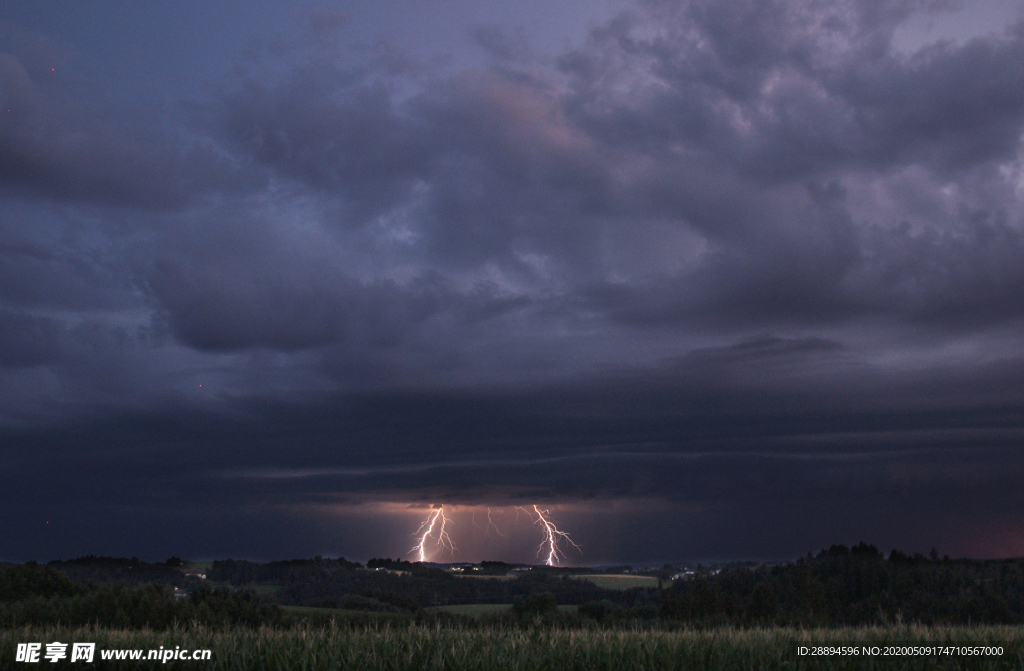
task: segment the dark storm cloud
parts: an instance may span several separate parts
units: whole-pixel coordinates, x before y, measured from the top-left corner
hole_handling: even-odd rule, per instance
[[[229,168],[206,144],[186,145],[163,135],[159,122],[164,110],[115,110],[102,93],[101,84],[80,73],[74,51],[56,40],[0,23],[0,176],[0,187],[49,199],[93,202],[105,205],[125,205],[153,209],[181,209],[196,192],[239,189],[254,182],[254,178]]]
[[[640,19],[623,19],[596,33],[591,48],[563,57],[562,67],[574,76],[573,117],[601,139],[644,155],[660,169],[630,185],[629,212],[658,211],[696,228],[719,245],[706,264],[674,280],[660,281],[645,288],[608,286],[599,293],[621,293],[633,312],[669,318],[731,312],[730,321],[810,319],[829,320],[866,313],[954,320],[974,302],[989,304],[994,295],[1002,308],[985,312],[993,318],[1016,316],[1017,266],[1001,257],[1020,259],[1019,211],[1009,198],[1010,215],[998,201],[973,211],[965,202],[951,226],[932,220],[924,231],[894,227],[899,221],[851,221],[847,191],[832,179],[857,173],[871,179],[909,164],[934,171],[937,180],[971,179],[964,171],[1019,154],[1024,104],[1019,88],[1022,41],[1019,28],[998,41],[977,39],[961,47],[944,42],[907,57],[887,48],[898,11],[887,16],[868,3],[841,6],[806,14],[790,3],[655,4],[653,14],[668,20],[652,28]],[[608,85],[619,79],[630,100]]]
[[[169,406],[162,414],[121,414],[84,423],[4,431],[4,489],[15,494],[4,506],[11,519],[25,520],[46,513],[71,523],[77,519],[127,520],[172,508],[226,524],[238,507],[268,518],[317,506],[388,500],[494,505],[528,504],[537,500],[572,505],[605,500],[660,500],[677,509],[700,511],[684,545],[663,542],[657,552],[692,553],[694,543],[708,553],[786,553],[834,533],[871,534],[905,546],[910,537],[923,544],[942,524],[960,529],[971,519],[1017,521],[1020,429],[1016,408],[1000,408],[977,390],[986,389],[1005,404],[1007,380],[1020,378],[1022,362],[1006,362],[997,369],[915,377],[885,376],[872,388],[843,384],[865,374],[858,369],[811,389],[779,383],[806,375],[798,363],[837,354],[834,343],[767,340],[704,352],[659,381],[630,376],[518,393],[415,393],[308,397],[301,403],[233,403],[227,412],[207,413]],[[246,546],[247,525],[220,531],[220,542],[235,549]],[[746,534],[745,527],[774,529],[775,541]]]
[[[0,314],[0,366],[33,366],[45,363],[51,358],[57,347],[61,332],[60,326],[52,320],[30,316],[22,312],[11,310],[3,310]]]
[[[4,44],[0,76],[5,115],[0,123],[0,402],[5,514],[29,520],[33,506],[88,511],[90,525],[121,518],[139,521],[179,504],[193,525],[205,515],[251,530],[253,515],[279,520],[322,506],[388,501],[462,504],[660,500],[676,511],[692,545],[662,544],[665,553],[788,553],[809,538],[850,543],[829,530],[940,544],[942,515],[955,522],[957,547],[971,552],[970,520],[1019,525],[1016,462],[1024,384],[1019,332],[1024,302],[1024,162],[1024,28],[902,52],[892,42],[904,20],[940,7],[926,2],[646,1],[592,31],[587,42],[553,60],[533,55],[526,33],[482,26],[470,36],[487,55],[487,67],[445,69],[414,60],[393,45],[339,46],[344,17],[315,14],[311,35],[254,46],[222,79],[181,107],[163,110],[114,110],[66,64],[56,76],[56,44],[28,33]],[[244,548],[244,536],[225,535],[216,547]]]
[[[186,343],[199,349],[226,350],[260,346],[283,350],[303,348],[356,339],[367,339],[383,344],[402,338],[407,330],[436,310],[440,299],[429,284],[400,291],[390,281],[361,286],[335,258],[304,245],[310,242],[289,240],[260,218],[219,211],[177,236],[159,253],[149,280],[156,297],[169,312],[175,332]],[[266,260],[254,265],[253,259]]]
[[[919,212],[894,207],[876,219],[855,221],[846,181],[880,179],[909,165],[921,170],[932,194],[951,180],[978,192],[976,173],[1017,155],[1024,111],[1019,83],[1024,38],[1018,29],[998,39],[975,39],[961,46],[943,42],[907,56],[889,48],[893,30],[917,5],[740,3],[651,3],[595,32],[589,45],[559,60],[570,86],[535,67],[467,73],[421,83],[422,93],[405,97],[371,68],[342,69],[316,55],[271,84],[249,79],[227,98],[223,121],[227,138],[258,161],[340,202],[340,224],[363,228],[390,216],[411,236],[409,270],[474,271],[491,262],[505,272],[538,279],[537,258],[547,265],[541,284],[623,321],[715,324],[829,323],[879,314],[895,320],[960,321],[965,310],[987,322],[1015,317],[1021,248],[1012,194],[965,193],[957,212],[918,228],[903,225]],[[685,242],[663,268],[617,262],[607,248],[625,236],[650,255],[664,242],[665,225],[675,236],[696,235],[706,248],[687,264]],[[513,61],[507,35],[485,27],[475,37],[500,59]]]
[[[509,61],[515,63],[527,63],[531,60],[532,54],[525,32],[521,29],[510,35],[497,26],[480,26],[473,32],[474,42],[498,61]]]
[[[843,167],[879,167],[918,162],[949,170],[1016,153],[1021,119],[1021,28],[1017,25],[1003,40],[975,39],[961,46],[942,41],[908,56],[890,48],[893,31],[915,4],[860,2],[833,3],[737,2],[645,3],[644,15],[623,18],[598,31],[589,47],[562,57],[561,66],[575,78],[579,119],[613,142],[636,144],[679,141],[727,156],[736,166],[759,180],[799,179]],[[624,81],[634,99],[630,104],[607,85],[610,79]]]
[[[428,141],[410,120],[397,117],[391,101],[391,92],[387,86],[366,80],[359,71],[349,72],[330,62],[320,60],[294,69],[284,82],[268,85],[258,81],[247,81],[238,91],[228,94],[224,124],[231,140],[261,163],[275,167],[283,174],[302,181],[316,188],[338,193],[354,211],[351,215],[358,223],[387,209],[409,192],[413,181],[423,170]]]
[[[761,249],[740,248],[725,252],[688,276],[662,279],[630,286],[601,283],[587,288],[583,294],[588,304],[608,311],[614,318],[629,323],[683,323],[698,320],[735,326],[753,323],[798,323],[817,325],[857,318],[882,317],[911,324],[925,324],[955,329],[971,329],[1020,319],[1024,287],[1024,245],[1018,225],[1008,225],[1005,211],[994,214],[985,209],[965,213],[953,228],[914,230],[908,222],[889,228],[867,228],[857,238],[848,221],[822,224],[815,239],[758,241],[774,247],[776,259]]]

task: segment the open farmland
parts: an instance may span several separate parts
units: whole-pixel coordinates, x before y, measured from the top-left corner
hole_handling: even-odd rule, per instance
[[[213,659],[204,667],[230,671],[257,668],[273,671],[297,669],[370,671],[412,668],[430,671],[498,671],[518,669],[572,671],[619,671],[625,669],[680,671],[766,669],[817,669],[842,670],[1020,669],[1024,661],[1024,631],[1019,627],[911,627],[802,630],[781,628],[662,631],[619,631],[575,629],[457,629],[420,627],[351,629],[331,626],[283,630],[245,629],[218,632],[200,627],[162,632],[97,629],[38,628],[0,631],[0,669],[17,669],[14,652],[17,643],[27,641],[96,641],[98,658],[104,649],[210,649]],[[888,657],[861,655],[819,657],[799,656],[798,645],[837,644],[884,647],[889,644],[1002,646],[1001,656],[945,656]],[[110,668],[153,668],[137,662],[107,662]]]
[[[659,580],[655,577],[626,574],[597,574],[593,575],[581,575],[576,577],[579,579],[585,579],[604,589],[608,589],[623,590],[635,588],[655,588],[659,587]]]
[[[506,614],[512,612],[512,604],[465,604],[461,605],[440,606],[424,609],[430,612],[444,612],[459,615],[464,615],[476,618],[484,616]],[[572,605],[561,605],[556,607],[559,612],[572,614],[578,611],[578,606]]]
[[[515,579],[516,575],[514,574],[501,574],[497,575],[491,574],[481,574],[468,573],[464,574],[455,574],[456,577],[464,578],[481,579],[502,580],[502,581]]]

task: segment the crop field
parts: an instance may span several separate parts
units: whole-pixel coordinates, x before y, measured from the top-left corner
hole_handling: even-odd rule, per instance
[[[658,588],[658,579],[654,577],[624,574],[620,575],[614,574],[597,574],[595,575],[585,575],[575,576],[579,579],[584,579],[589,581],[604,589],[612,589],[623,590],[640,587],[643,588]]]
[[[516,577],[514,574],[484,574],[467,573],[463,574],[454,574],[458,577],[480,579],[510,580]]]
[[[330,608],[295,606],[281,606],[286,622],[290,619],[318,626],[329,626],[333,620],[351,625],[372,627],[391,626],[406,626],[411,622],[412,616],[407,613],[397,613],[366,611]]]
[[[462,605],[454,605],[431,607],[426,609],[427,611],[444,612],[461,615],[465,615],[478,618],[485,615],[497,615],[509,612],[513,609],[511,604],[464,604]],[[573,613],[578,610],[578,606],[572,605],[558,605],[558,610],[564,613]]]
[[[661,631],[532,628],[489,629],[425,628],[421,627],[352,629],[330,626],[289,629],[244,629],[222,632],[197,627],[163,632],[77,628],[30,628],[0,631],[0,669],[28,668],[14,661],[16,644],[28,641],[97,642],[97,661],[104,649],[210,649],[213,657],[209,662],[170,662],[172,668],[246,669],[289,670],[293,669],[470,671],[537,670],[565,671],[676,670],[833,669],[837,670],[1020,669],[1024,663],[1024,629],[1017,627],[907,627],[807,630],[775,628]],[[815,657],[798,655],[798,646],[822,645],[884,646],[896,644],[924,645],[1002,646],[1001,656],[911,656],[889,657],[862,655]],[[107,661],[90,668],[154,668],[163,664]]]
[[[572,578],[586,580],[604,589],[624,590],[638,587],[649,588],[658,588],[658,579],[654,577],[626,574],[594,574],[592,575],[577,575]],[[510,580],[516,578],[514,574],[500,575],[493,575],[468,573],[466,574],[457,574],[457,577],[484,579]]]
[[[511,610],[511,604],[465,604],[461,605],[453,605],[432,607],[425,609],[428,611],[441,612],[478,617],[503,613]]]

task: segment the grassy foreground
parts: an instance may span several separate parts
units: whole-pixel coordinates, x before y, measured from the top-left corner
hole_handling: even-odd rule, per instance
[[[177,668],[295,670],[331,669],[374,670],[499,670],[604,671],[641,670],[896,669],[1024,669],[1024,629],[1017,627],[899,627],[815,630],[773,629],[688,631],[637,631],[530,629],[458,629],[414,627],[355,630],[332,626],[312,628],[215,631],[199,627],[162,632],[77,628],[34,628],[0,631],[0,669],[53,668],[59,665],[42,660],[39,665],[14,662],[17,642],[97,642],[96,664],[67,664],[65,668],[149,668],[165,665],[151,662],[100,662],[100,649],[206,648],[212,650],[212,662],[170,661],[167,666]],[[1002,657],[882,657],[860,656],[813,658],[796,654],[798,645],[829,644],[884,645],[898,642],[904,644],[1003,645]]]

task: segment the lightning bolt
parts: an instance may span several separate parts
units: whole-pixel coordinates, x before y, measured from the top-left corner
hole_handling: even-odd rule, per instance
[[[487,511],[487,521],[486,534],[489,538],[491,527],[500,537],[506,537],[498,528],[496,524],[492,521],[491,514],[491,510],[488,506]]]
[[[410,550],[410,554],[418,553],[418,561],[423,562],[427,561],[426,556],[426,549],[427,541],[432,537],[440,519],[437,535],[436,547],[440,550],[446,547],[453,553],[457,549],[446,531],[448,520],[444,513],[443,505],[428,516],[413,535],[419,537],[419,543]]]
[[[516,513],[516,518],[515,523],[518,528],[519,517],[520,511],[524,514],[532,521],[532,517],[529,512],[524,508],[520,506],[514,506]]]
[[[558,547],[559,540],[563,539],[582,553],[581,548],[573,542],[567,533],[560,531],[550,518],[550,511],[539,509],[538,505],[533,505],[534,512],[539,516],[535,523],[541,525],[544,530],[545,538],[538,547],[537,554],[538,557],[547,545],[548,555],[545,563],[549,566],[556,566],[565,556]]]

